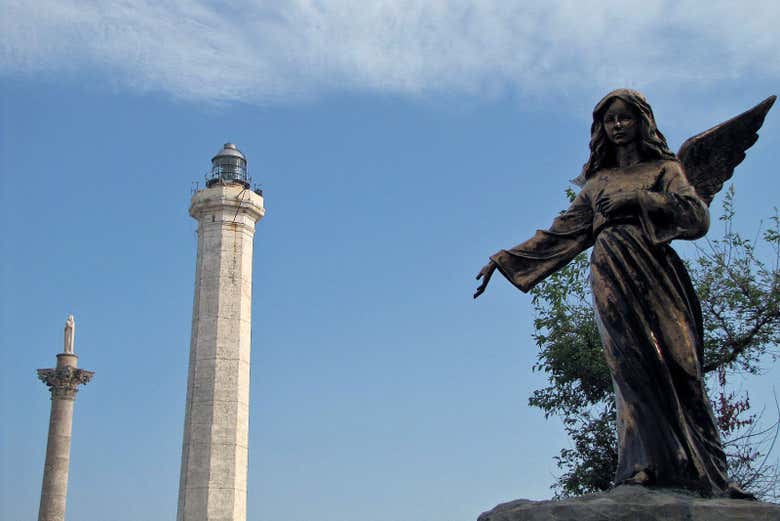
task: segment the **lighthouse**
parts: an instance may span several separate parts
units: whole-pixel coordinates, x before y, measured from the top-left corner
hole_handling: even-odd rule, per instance
[[[212,168],[206,179],[206,187],[193,193],[189,213],[198,222],[196,272],[178,506],[177,521],[246,521],[251,331],[252,267],[255,225],[264,215],[262,192],[251,190],[246,157],[233,143],[227,143],[212,159]]]

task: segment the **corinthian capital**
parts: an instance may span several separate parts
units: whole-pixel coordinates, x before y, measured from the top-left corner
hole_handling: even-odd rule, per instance
[[[37,369],[38,378],[45,383],[50,389],[53,398],[57,398],[74,399],[79,385],[88,383],[95,372],[68,366],[55,369]]]

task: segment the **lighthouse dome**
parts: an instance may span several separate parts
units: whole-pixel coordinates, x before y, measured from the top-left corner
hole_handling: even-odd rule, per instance
[[[247,175],[247,161],[245,155],[232,143],[225,143],[223,146],[212,159],[212,167],[210,175],[207,178],[207,186],[211,186],[216,183],[238,183],[248,187],[249,183]]]

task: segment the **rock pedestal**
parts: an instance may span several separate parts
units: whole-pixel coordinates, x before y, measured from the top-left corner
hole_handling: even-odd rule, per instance
[[[681,490],[647,488],[639,486],[620,486],[610,491],[562,500],[534,501],[521,499],[498,505],[493,509],[480,515],[477,521],[780,521],[780,505],[747,500],[719,498],[704,498]]]

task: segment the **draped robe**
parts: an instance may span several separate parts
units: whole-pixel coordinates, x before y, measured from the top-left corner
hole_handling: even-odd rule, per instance
[[[693,239],[703,236],[709,227],[708,207],[699,199],[677,161],[661,160],[628,167],[602,170],[589,179],[568,210],[554,220],[550,230],[540,230],[528,241],[490,257],[504,276],[524,293],[592,245],[590,264],[592,292],[597,321],[615,391],[618,438],[618,465],[614,483],[625,482],[644,470],[656,485],[692,488],[708,494],[720,494],[728,489],[725,455],[703,383],[702,366],[703,333],[700,305],[685,267],[668,243],[674,239]],[[603,194],[636,191],[638,206],[620,215],[606,217],[597,211],[596,203]]]

